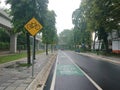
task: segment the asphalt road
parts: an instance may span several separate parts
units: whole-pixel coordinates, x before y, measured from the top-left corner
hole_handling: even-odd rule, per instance
[[[68,51],[59,51],[58,53],[58,57],[56,63],[55,69],[52,82],[52,89],[57,90],[98,90],[96,89],[103,90],[120,90],[120,65],[118,64],[113,64],[109,62],[101,60],[97,58],[93,58],[81,55],[74,52]]]

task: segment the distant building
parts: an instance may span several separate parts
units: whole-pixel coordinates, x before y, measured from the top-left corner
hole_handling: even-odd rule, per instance
[[[113,30],[111,34],[110,32],[108,35],[108,40],[109,48],[108,46],[109,50],[110,50],[114,53],[120,53],[120,31],[118,32],[117,30]],[[96,50],[101,49],[102,43],[100,43],[100,40],[99,42],[98,37],[96,37],[95,41],[94,49]],[[92,39],[94,42],[95,34],[94,32],[92,35],[93,36]],[[93,45],[94,43],[92,43],[92,48],[93,50]]]
[[[120,53],[120,32],[117,32],[115,29],[110,35],[110,32],[108,37],[109,45],[112,49],[112,52],[115,53]]]

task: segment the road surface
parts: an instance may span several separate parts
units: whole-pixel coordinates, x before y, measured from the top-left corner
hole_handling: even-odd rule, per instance
[[[58,54],[57,60],[55,65],[55,69],[54,72],[51,86],[51,90],[120,90],[120,82],[119,84],[120,78],[120,65],[118,64],[113,64],[109,62],[101,60],[97,58],[93,58],[81,55],[74,52],[68,51],[59,51]]]

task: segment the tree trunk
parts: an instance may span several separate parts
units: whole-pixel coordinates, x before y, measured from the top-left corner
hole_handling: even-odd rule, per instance
[[[53,53],[53,45],[51,43],[51,53]]]
[[[46,42],[46,55],[48,55],[48,44]]]
[[[105,49],[107,54],[109,52],[108,47],[108,43],[107,36],[104,40],[103,38],[104,45],[105,43]]]
[[[93,51],[95,51],[95,42],[97,35],[96,31],[95,30],[95,35],[93,43]]]
[[[99,55],[99,51],[102,49],[100,49],[101,47],[101,40],[99,40],[98,51],[97,50],[97,55]]]
[[[31,58],[30,45],[30,37],[28,33],[26,33],[27,43],[27,64],[31,64]]]
[[[10,52],[12,53],[16,53],[17,51],[17,34],[11,34],[10,37]]]

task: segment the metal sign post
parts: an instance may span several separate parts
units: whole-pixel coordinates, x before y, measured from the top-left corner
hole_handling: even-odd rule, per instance
[[[33,53],[32,58],[32,77],[34,77],[34,60],[35,60],[34,56],[35,50],[34,51],[35,47],[34,43],[35,45],[34,41],[35,42],[34,37],[33,36],[33,42],[32,53],[33,51],[32,55]]]
[[[28,23],[24,26],[29,33],[33,36],[33,48],[32,46],[33,50],[32,48],[33,53],[31,54],[33,54],[32,57],[32,77],[34,77],[34,67],[35,53],[35,35],[43,28],[41,24],[33,17]]]

